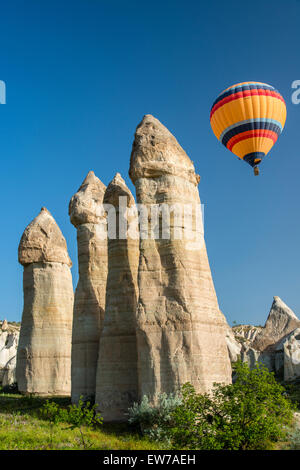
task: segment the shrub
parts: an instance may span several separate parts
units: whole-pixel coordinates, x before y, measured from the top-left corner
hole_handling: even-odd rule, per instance
[[[247,364],[239,362],[235,364],[236,380],[234,384],[230,385],[215,384],[211,394],[197,394],[189,383],[182,387],[182,404],[177,407],[172,416],[173,427],[169,427],[167,432],[174,449],[215,449],[238,450],[265,449],[270,447],[271,443],[283,438],[287,432],[286,427],[292,420],[294,407],[287,397],[285,390],[275,379],[273,374],[262,364],[256,364],[255,368],[250,370]]]
[[[178,394],[168,394],[163,393],[158,395],[156,406],[151,405],[147,396],[144,395],[140,404],[136,403],[129,409],[129,423],[137,427],[141,433],[146,435],[154,440],[159,441],[169,440],[165,430],[171,425],[172,419],[172,415],[176,408],[182,404],[182,400]]]
[[[97,405],[93,405],[89,402],[84,402],[81,396],[77,405],[70,405],[66,408],[62,408],[55,402],[47,400],[46,404],[40,409],[41,416],[43,417],[51,422],[51,433],[50,438],[52,443],[53,426],[63,422],[70,424],[69,428],[73,430],[78,428],[80,433],[81,443],[85,449],[89,447],[89,445],[86,439],[83,431],[83,427],[91,428],[97,425],[102,424],[103,420],[100,414],[96,411]]]
[[[165,441],[172,449],[235,450],[267,449],[271,447],[272,443],[284,437],[287,433],[288,425],[292,422],[294,406],[290,401],[285,390],[275,379],[274,375],[263,364],[256,364],[255,368],[251,370],[247,364],[238,361],[235,365],[235,383],[231,385],[215,384],[210,394],[197,394],[191,384],[185,384],[182,388],[180,395],[160,395],[156,406],[150,405],[148,398],[144,396],[140,405],[136,404],[129,410],[129,422],[139,426],[140,431],[155,440]]]

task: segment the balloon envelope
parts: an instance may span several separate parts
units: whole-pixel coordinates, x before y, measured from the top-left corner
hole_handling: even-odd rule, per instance
[[[273,146],[283,129],[286,119],[286,106],[283,97],[271,86],[267,84],[259,82],[242,82],[234,85],[224,90],[217,98],[213,104],[210,115],[211,126],[214,133],[220,142],[233,153],[253,167],[256,167]]]

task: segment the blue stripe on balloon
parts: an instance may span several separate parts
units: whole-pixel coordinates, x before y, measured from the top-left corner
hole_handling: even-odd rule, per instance
[[[238,88],[246,86],[246,87],[250,86],[255,85],[256,88],[265,87],[274,90],[274,87],[265,83],[259,82],[246,82],[241,85],[239,85],[237,86],[236,84],[229,87],[228,87],[226,91],[232,90],[234,88]],[[222,91],[219,96],[223,93]]]
[[[278,135],[280,135],[281,131],[280,127],[278,125],[271,122],[265,122],[259,121],[261,120],[254,122],[253,120],[249,120],[251,121],[245,124],[241,124],[228,131],[223,137],[222,141],[221,141],[224,146],[227,146],[227,144],[231,138],[243,132],[249,131],[252,130],[269,130],[274,132]]]
[[[254,152],[246,154],[243,158],[243,160],[248,163],[251,167],[254,167],[260,164],[265,155],[265,153],[263,152]],[[260,161],[255,161],[258,160]]]
[[[219,139],[221,142],[223,138],[226,133],[231,130],[241,125],[253,123],[251,122],[265,122],[269,123],[274,124],[280,128],[280,132],[282,132],[282,125],[279,121],[268,118],[254,118],[252,119],[245,120],[234,124],[226,128],[222,133],[219,138]]]

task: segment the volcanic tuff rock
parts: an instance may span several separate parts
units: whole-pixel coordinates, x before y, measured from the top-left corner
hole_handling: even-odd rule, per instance
[[[198,391],[209,391],[214,382],[230,383],[231,379],[231,368],[225,340],[227,324],[219,308],[210,270],[203,233],[203,227],[196,227],[195,218],[196,210],[200,203],[197,186],[199,179],[194,170],[194,165],[171,133],[156,119],[147,114],[137,128],[132,150],[129,174],[136,188],[137,202],[146,205],[150,214],[151,204],[188,205],[193,209],[192,221],[193,227],[189,232],[195,239],[179,239],[175,232],[177,222],[175,217],[171,217],[169,239],[162,236],[146,239],[141,236],[138,280],[139,288],[139,299],[137,313],[138,360],[140,396],[146,394],[154,401],[159,392],[175,392],[183,383],[191,382]],[[149,219],[149,234],[153,225]]]
[[[77,228],[78,260],[79,268],[79,279],[75,294],[72,343],[72,402],[77,403],[81,395],[85,398],[94,397],[96,385],[96,373],[100,335],[102,330],[104,316],[107,273],[107,251],[106,228],[106,217],[102,205],[106,186],[90,171],[76,194],[72,197],[69,207],[69,213],[72,224]]]
[[[277,296],[275,296],[272,304],[271,309],[264,327],[256,336],[252,343],[252,347],[260,351],[266,350],[267,348],[273,350],[274,345],[285,336],[298,327],[300,327],[300,321],[291,309]]]
[[[39,215],[28,225],[23,234],[19,248],[18,254],[20,263],[24,266],[33,263],[39,263],[56,262],[65,264],[71,268],[72,264],[67,251],[66,242],[59,228],[51,215],[47,209],[43,207]]]
[[[232,328],[234,335],[235,338],[238,342],[243,343],[244,346],[251,346],[255,338],[261,331],[263,327],[259,326],[249,325],[245,324],[247,325],[239,325],[235,326]]]
[[[19,338],[20,331],[20,327],[9,323],[5,319],[0,327],[0,385],[4,386],[11,385],[16,382],[16,357]]]
[[[42,208],[41,212],[25,230],[19,246],[19,261],[24,267],[23,281],[24,295],[24,305],[19,343],[17,355],[17,368],[16,372],[18,387],[21,392],[43,395],[69,395],[71,384],[71,341],[73,302],[73,294],[72,279],[70,270],[71,262],[68,254],[65,240],[53,217],[46,209]]]
[[[231,359],[234,363],[240,357],[243,362],[247,362],[252,369],[257,361],[267,366],[270,371],[274,371],[278,376],[287,381],[292,380],[300,375],[300,371],[298,361],[298,356],[300,364],[300,340],[299,342],[300,321],[292,310],[277,296],[275,296],[267,319],[264,327],[248,325],[240,325],[232,327],[232,332],[236,343],[240,345],[240,352],[233,357],[232,350],[232,338],[229,332],[227,334],[227,342]]]
[[[290,381],[300,376],[300,328],[296,328],[295,330],[288,335],[285,339],[283,343],[284,359],[284,381]]]
[[[229,356],[231,362],[235,362],[239,359],[242,347],[240,343],[236,340],[233,332],[231,328],[229,327],[227,328],[226,337],[226,342],[228,350]]]
[[[99,405],[102,416],[107,421],[122,421],[127,419],[128,408],[138,399],[137,341],[136,340],[136,310],[138,294],[137,279],[139,256],[139,246],[138,232],[133,229],[137,227],[137,215],[134,211],[135,203],[133,196],[118,172],[107,188],[104,197],[104,203],[112,205],[116,211],[116,238],[108,238],[108,271],[104,325],[100,340],[96,387],[96,401]],[[123,238],[119,231],[121,225],[128,222],[128,226]],[[125,209],[128,207],[127,215],[121,211],[121,202],[119,198],[123,198]]]

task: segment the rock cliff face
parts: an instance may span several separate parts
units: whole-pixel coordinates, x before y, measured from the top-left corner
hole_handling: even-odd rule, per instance
[[[284,372],[284,381],[291,381],[295,379],[300,377],[300,328],[296,328],[295,330],[291,332],[283,342]]]
[[[108,239],[108,271],[104,325],[100,341],[96,390],[96,403],[99,403],[102,416],[107,421],[123,421],[127,419],[128,408],[138,399],[138,380],[136,326],[136,311],[138,294],[137,279],[139,256],[139,241],[138,236],[133,238],[138,232],[131,233],[130,229],[137,225],[137,215],[133,211],[135,204],[133,196],[118,172],[107,188],[104,197],[104,204],[111,204],[116,211],[116,238]],[[120,198],[123,198],[124,206],[133,212],[121,213],[122,203]],[[124,231],[124,237],[120,233],[120,229],[124,223],[129,225]]]
[[[271,309],[264,327],[256,336],[252,344],[253,348],[260,351],[264,351],[267,349],[273,349],[274,345],[285,336],[298,327],[300,327],[300,321],[291,309],[277,296],[275,296],[272,304]]]
[[[259,326],[247,325],[239,325],[234,327],[233,326],[234,335],[237,340],[245,346],[249,346],[253,344],[253,342],[258,334],[262,331],[263,327]]]
[[[25,230],[19,246],[19,261],[24,267],[23,281],[24,295],[24,305],[19,343],[17,355],[17,367],[16,371],[18,387],[20,392],[44,395],[69,395],[71,384],[71,340],[73,305],[73,294],[72,279],[70,270],[71,262],[68,254],[65,240],[55,221],[47,209],[43,208],[40,213]]]
[[[236,362],[240,357],[242,346],[236,339],[234,334],[231,328],[230,329],[229,325],[226,333],[226,342],[228,350],[229,356],[231,362]]]
[[[106,227],[106,217],[102,209],[103,199],[106,187],[91,170],[76,194],[72,197],[69,207],[69,213],[72,224],[77,228],[78,259],[79,269],[79,279],[75,294],[72,343],[72,402],[77,403],[81,395],[85,398],[95,397],[96,381],[96,373],[100,335],[102,330],[104,317],[107,273],[107,250]]]
[[[20,326],[9,323],[5,320],[0,324],[0,385],[4,386],[8,386],[16,383],[16,359],[20,330]]]
[[[248,325],[241,325],[233,327],[231,333],[227,332],[227,343],[231,359],[234,363],[239,357],[243,361],[248,363],[252,369],[257,361],[267,366],[270,371],[273,371],[287,381],[293,380],[300,375],[300,321],[292,310],[277,296],[275,296],[267,319],[264,327]]]
[[[136,188],[137,202],[143,204],[148,210],[148,217],[153,206],[159,204],[176,205],[182,208],[187,204],[192,211],[189,228],[182,239],[178,239],[178,229],[181,225],[175,216],[170,216],[170,236],[163,233],[163,221],[160,228],[158,237],[145,239],[141,231],[139,271],[138,275],[139,297],[137,316],[138,359],[140,396],[146,394],[154,401],[159,392],[172,392],[186,382],[191,382],[197,390],[202,392],[210,390],[214,382],[230,383],[231,379],[231,368],[225,340],[227,324],[219,308],[208,261],[202,227],[196,226],[196,215],[200,202],[197,186],[199,181],[194,169],[194,165],[171,133],[153,116],[147,114],[137,128],[132,150],[129,174]],[[149,220],[148,233],[153,232],[153,221]]]

